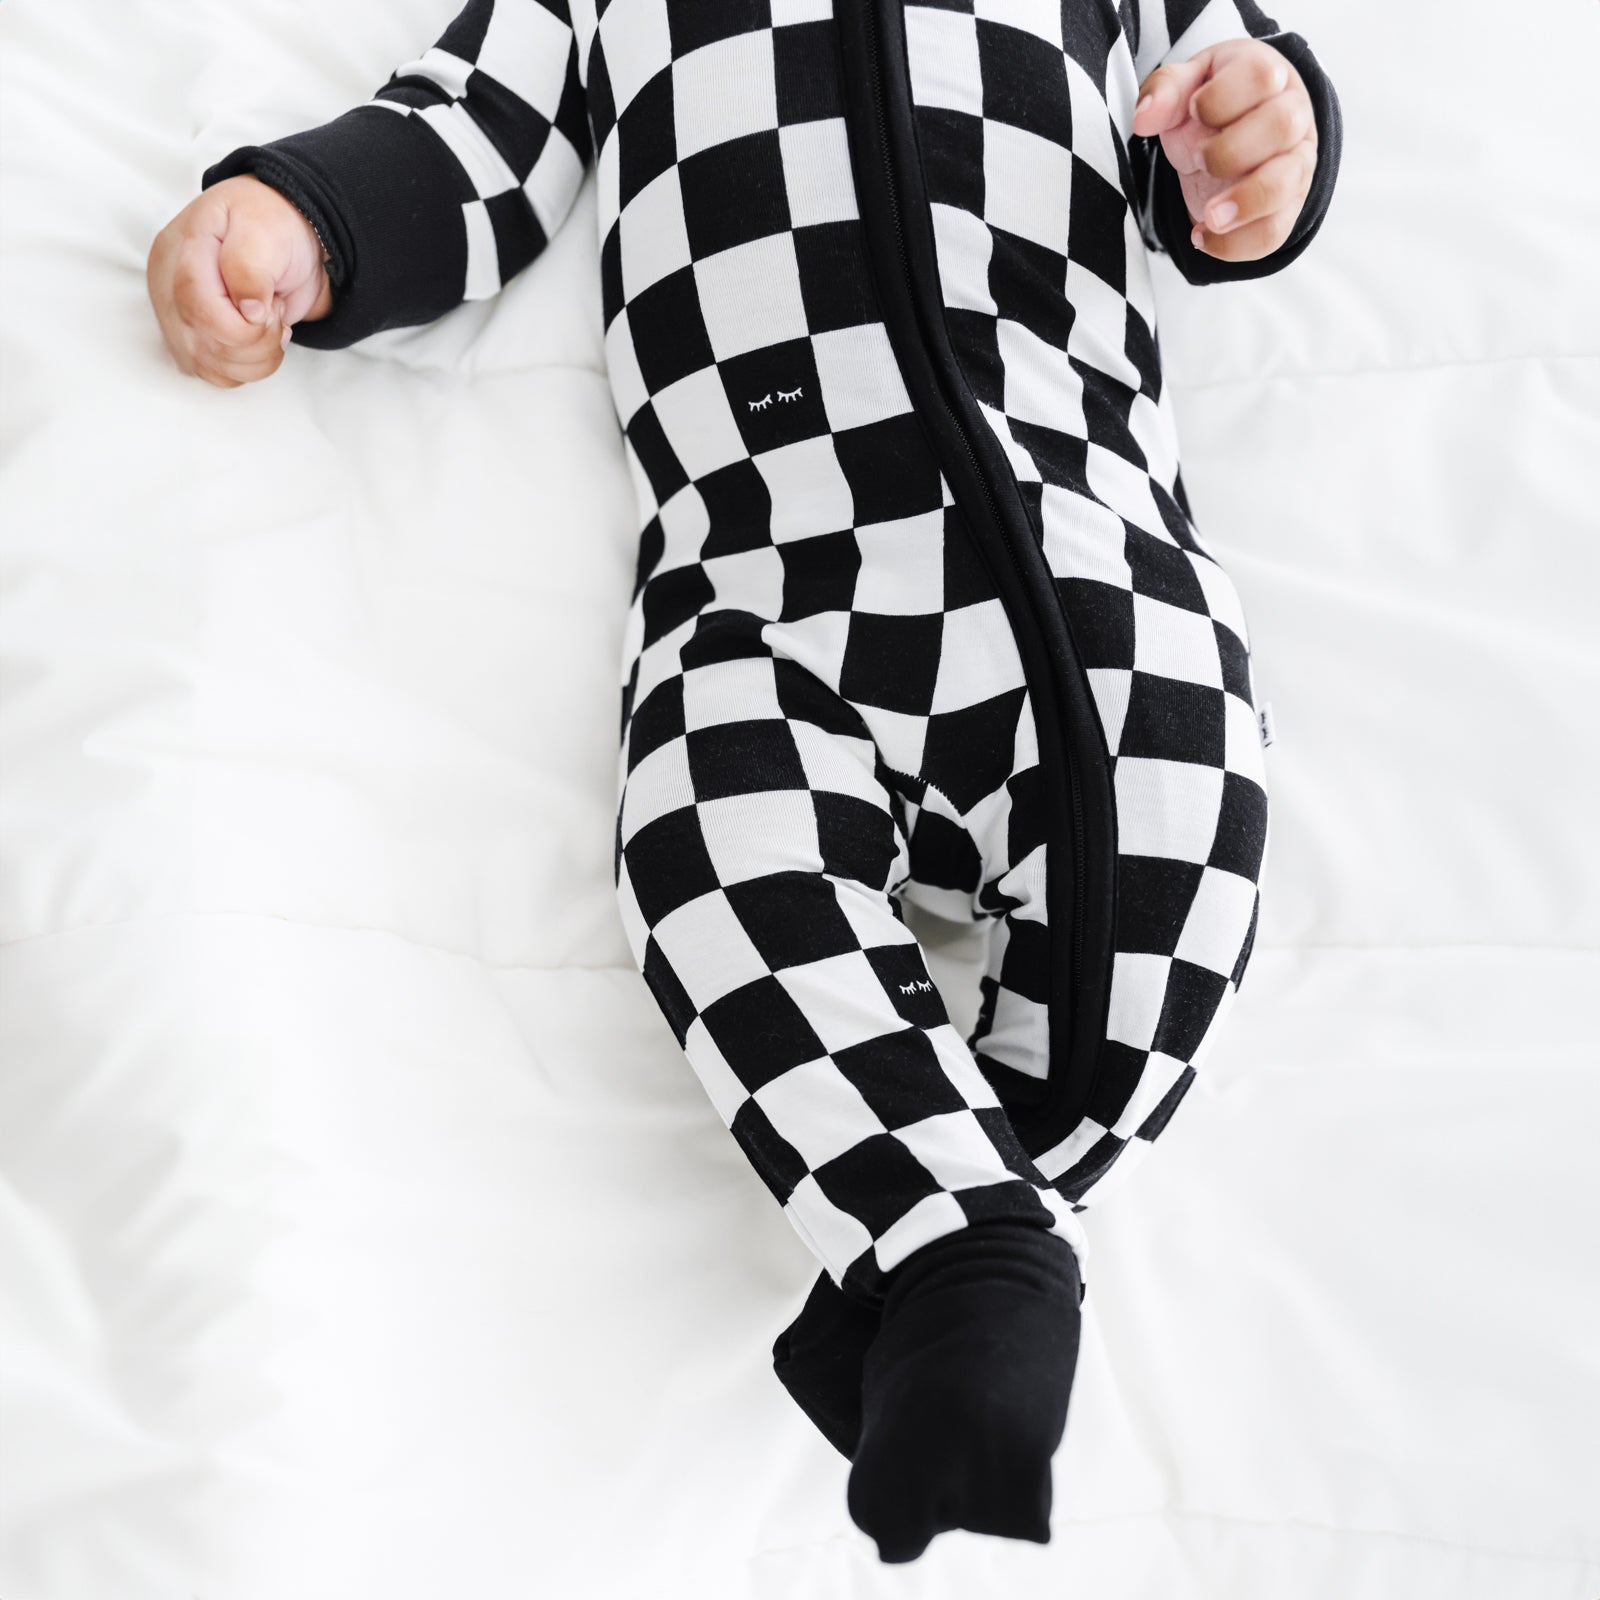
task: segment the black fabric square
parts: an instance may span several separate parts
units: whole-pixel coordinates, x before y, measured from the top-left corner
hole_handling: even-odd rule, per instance
[[[929,203],[948,205],[984,216],[984,144],[982,119],[970,113],[943,107],[918,106],[914,113]]]
[[[547,243],[545,232],[520,189],[514,189],[490,197],[484,202],[496,244],[497,270],[501,283],[506,282],[534,259]]]
[[[1087,440],[1051,427],[1012,418],[1009,423],[1012,436],[1028,453],[1043,481],[1087,494],[1091,493],[1087,481]],[[1087,407],[1087,384],[1084,401]]]
[[[998,591],[986,558],[975,539],[970,524],[958,505],[952,504],[943,508],[943,595],[946,608],[952,610],[995,598]],[[1002,553],[996,552],[1001,560],[1007,559]]]
[[[1007,920],[1006,946],[1002,956],[1000,980],[1004,987],[1025,999],[1041,1005],[1049,1005],[1052,985],[1052,931],[1047,925],[1029,918],[1010,916]]]
[[[748,982],[706,1006],[700,1018],[728,1064],[745,1087],[753,1091],[790,1068],[826,1053],[800,1007],[776,979],[769,976]]]
[[[636,93],[619,115],[616,137],[617,145],[619,211],[653,180],[673,165],[676,159],[673,76],[670,66],[658,70]]]
[[[851,739],[870,741],[871,735],[859,711],[845,700],[829,685],[800,663],[788,657],[776,656],[774,660],[775,682],[781,713],[788,718],[809,723],[827,732]]]
[[[1136,670],[1131,674],[1129,701],[1123,724],[1119,755],[1191,762],[1214,768],[1224,767],[1226,751],[1226,725],[1222,691],[1208,686]]]
[[[852,494],[856,526],[938,510],[942,505],[940,468],[919,420],[912,411],[836,433],[832,444]]]
[[[1111,451],[1138,467],[1148,470],[1149,463],[1131,428],[1129,417],[1136,390],[1084,364],[1075,364],[1085,377],[1082,393],[1083,410],[1088,437],[1101,447]]]
[[[842,531],[784,542],[778,548],[783,567],[783,603],[779,621],[792,621],[827,611],[849,611],[853,600],[857,575],[861,565],[861,553],[853,530]]]
[[[767,656],[771,651],[761,638],[762,619],[749,612],[721,607],[700,613],[693,635],[679,650],[679,662],[685,672],[719,663]]]
[[[910,875],[914,882],[931,887],[975,893],[980,885],[983,871],[982,857],[970,833],[958,823],[935,812],[921,811],[915,824],[909,842]]]
[[[680,1047],[684,1045],[688,1028],[697,1014],[695,1006],[667,961],[653,934],[647,937],[645,956],[640,972],[671,1028]]]
[[[701,312],[698,288],[692,267],[683,267],[660,278],[634,296],[628,307],[628,323],[644,384],[652,394],[680,379],[713,364],[714,355]]]
[[[730,1125],[730,1130],[758,1175],[780,1205],[787,1204],[796,1185],[807,1176],[808,1170],[802,1157],[776,1130],[757,1101],[748,1098],[740,1107]]]
[[[1020,687],[964,708],[929,716],[921,773],[950,799],[963,814],[1006,781],[1013,767],[1016,728],[1027,691]]]
[[[1266,791],[1255,780],[1236,772],[1224,772],[1221,809],[1216,833],[1207,865],[1235,873],[1253,882],[1259,882],[1268,828],[1269,801]]]
[[[629,771],[654,750],[685,733],[685,720],[682,674],[677,674],[656,684],[633,710],[628,753]]]
[[[809,338],[802,337],[779,342],[726,359],[718,364],[723,386],[746,448],[755,455],[804,439],[824,435],[829,431],[813,349]]]
[[[1227,624],[1212,620],[1221,672],[1223,688],[1250,706],[1252,700],[1250,678],[1249,653],[1244,643]]]
[[[1162,1013],[1151,1048],[1181,1061],[1190,1061],[1199,1048],[1211,1020],[1222,1000],[1228,981],[1225,976],[1181,959],[1174,959],[1170,965]]]
[[[827,878],[815,872],[783,871],[725,886],[724,895],[762,958],[773,972],[861,949],[860,942],[838,902],[837,891]]]
[[[1135,641],[1133,596],[1124,588],[1101,580],[1059,577],[1054,581],[1057,592],[1068,618],[1073,641],[1085,668],[1133,668]]]
[[[812,334],[873,323],[881,319],[859,218],[806,225],[794,230],[794,243],[807,326]]]
[[[1007,786],[1011,801],[1008,823],[1008,860],[1014,863],[1022,861],[1047,840],[1045,794],[1043,769],[1036,763],[1027,769],[1008,778]]]
[[[646,401],[626,420],[625,429],[629,441],[645,473],[658,506],[664,504],[691,480],[668,439],[651,402]]]
[[[862,1222],[876,1239],[917,1203],[940,1190],[940,1186],[903,1143],[888,1132],[863,1139],[838,1156],[817,1168],[813,1174],[829,1201]]]
[[[832,1058],[886,1128],[893,1130],[935,1115],[964,1110],[966,1102],[951,1081],[929,1037],[920,1026],[913,1026],[833,1052]]]
[[[929,665],[938,659],[944,623],[943,615],[902,615],[855,612],[850,617],[840,677],[840,692],[850,701],[905,713],[926,714],[931,708],[936,678]]]
[[[1133,592],[1209,616],[1204,591],[1188,554],[1141,530],[1133,530],[1126,539],[1124,549],[1131,575]]]
[[[1236,990],[1240,986],[1251,957],[1258,927],[1261,899],[1258,889],[1253,905],[1251,916],[1239,955],[1232,970],[1231,980]]]
[[[790,229],[790,217],[778,130],[761,130],[718,143],[684,158],[678,168],[689,248],[696,261],[732,246]],[[730,196],[737,196],[737,204],[729,204]]]
[[[1064,55],[1056,45],[1021,28],[980,18],[976,23],[984,117],[989,120],[1014,125],[1069,149],[1072,142],[1070,94]]]
[[[918,1029],[931,1029],[948,1023],[949,1015],[941,992],[931,978],[919,946],[914,943],[898,943],[867,948],[865,955],[902,1020]]]
[[[838,65],[838,45],[834,21],[830,18],[778,26],[773,33],[775,80],[779,126],[845,115],[842,79]]]
[[[636,555],[634,578],[630,602],[638,597],[639,591],[652,575],[664,552],[664,532],[658,515],[651,515],[640,534]]]
[[[638,830],[624,845],[623,852],[636,899],[646,923],[652,928],[676,908],[718,887],[715,870],[705,846],[697,812],[693,806],[686,806],[653,819]]]
[[[1092,1093],[1083,1113],[1105,1127],[1111,1127],[1123,1113],[1137,1088],[1147,1066],[1149,1055],[1147,1051],[1108,1037],[1100,1043]]]
[[[625,300],[621,267],[620,230],[618,222],[614,221],[607,231],[600,248],[601,297],[602,303],[602,332],[608,332],[616,317],[624,310]]]
[[[999,333],[997,317],[985,311],[963,307],[947,307],[945,313],[952,349],[962,373],[977,400],[999,412],[1005,411],[1005,372],[999,349]]]
[[[715,590],[708,575],[699,564],[691,564],[654,574],[645,585],[641,599],[643,626],[642,648],[647,648],[657,639],[687,622],[715,598]]]
[[[804,770],[787,723],[777,717],[720,723],[706,728],[691,729],[686,735],[690,772],[697,800],[706,801],[730,795],[807,788]]]
[[[754,463],[744,458],[700,477],[695,484],[706,507],[713,537],[719,540],[719,554],[769,543],[772,505],[769,487]],[[735,524],[754,525],[742,538]]]
[[[882,808],[856,796],[826,791],[812,792],[824,872],[843,879],[857,881],[874,890],[885,889],[898,852],[893,819]]]
[[[1125,854],[1118,857],[1116,944],[1121,950],[1170,956],[1175,952],[1205,869],[1202,864],[1159,856]]]
[[[1113,187],[1088,163],[1074,155],[1070,188],[1070,252],[1072,259],[1092,271],[1119,294],[1125,293],[1127,251],[1125,233],[1128,203],[1123,192]]]
[[[713,3],[672,4],[666,7],[669,29],[671,54],[675,60],[700,47],[725,39],[772,28],[771,0],[713,0]]]

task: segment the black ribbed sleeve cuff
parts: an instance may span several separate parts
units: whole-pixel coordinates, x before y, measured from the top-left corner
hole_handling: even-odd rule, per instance
[[[334,306],[327,317],[294,325],[295,344],[316,349],[339,349],[386,329],[430,323],[462,302],[467,266],[467,237],[462,205],[476,197],[465,172],[437,135],[421,119],[369,104],[351,109],[330,122],[265,144],[239,147],[205,170],[201,188],[247,172],[282,193],[305,215],[324,242]]]

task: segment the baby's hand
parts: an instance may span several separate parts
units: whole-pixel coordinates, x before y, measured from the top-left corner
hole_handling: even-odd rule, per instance
[[[320,242],[310,223],[281,193],[252,176],[238,175],[207,188],[156,235],[147,262],[147,288],[164,337],[181,370],[221,387],[235,387],[273,374],[281,365],[294,321],[321,319],[333,306]]]
[[[1141,136],[1160,134],[1165,154],[1177,173],[1194,227],[1194,246],[1225,261],[1258,260],[1286,242],[1299,216],[1314,176],[1317,159],[1317,129],[1311,99],[1300,74],[1282,53],[1259,39],[1230,39],[1200,51],[1186,62],[1158,67],[1142,83],[1132,131]]]

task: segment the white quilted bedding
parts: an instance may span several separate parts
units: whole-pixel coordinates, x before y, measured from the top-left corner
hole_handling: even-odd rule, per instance
[[[602,373],[592,176],[564,232],[500,299],[338,354],[295,349],[270,383],[222,392],[175,370],[145,299],[148,244],[219,154],[355,105],[454,14],[457,0],[5,0],[0,23],[0,1549],[3,1600],[598,1600],[1091,1595],[1103,1600],[1594,1600],[1600,1593],[1600,844],[1600,320],[1593,276],[1600,226],[1590,121],[1600,8],[1566,0],[1518,22],[1485,0],[1438,6],[1298,0],[1272,14],[1310,39],[1338,85],[1347,125],[1341,188],[1313,249],[1278,278],[1196,290],[1157,260],[1160,329],[1199,525],[1242,591],[1277,739],[1266,755],[1275,811],[1259,941],[1228,1032],[1148,1162],[1086,1221],[1095,1265],[1049,1547],[946,1534],[911,1568],[884,1568],[845,1512],[845,1465],[792,1406],[767,1364],[816,1267],[716,1117],[630,960],[610,882],[620,629],[633,570],[632,490]],[[977,951],[954,929],[923,922],[954,1009],[969,1017]]]

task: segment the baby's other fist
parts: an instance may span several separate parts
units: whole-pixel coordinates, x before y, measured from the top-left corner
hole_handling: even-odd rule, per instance
[[[1194,228],[1194,247],[1228,262],[1260,259],[1280,247],[1290,236],[1310,190],[1317,163],[1318,137],[1311,97],[1297,69],[1279,50],[1259,39],[1229,39],[1201,51],[1187,61],[1158,67],[1143,81],[1132,128],[1138,136],[1160,135],[1164,154],[1177,173]]]

